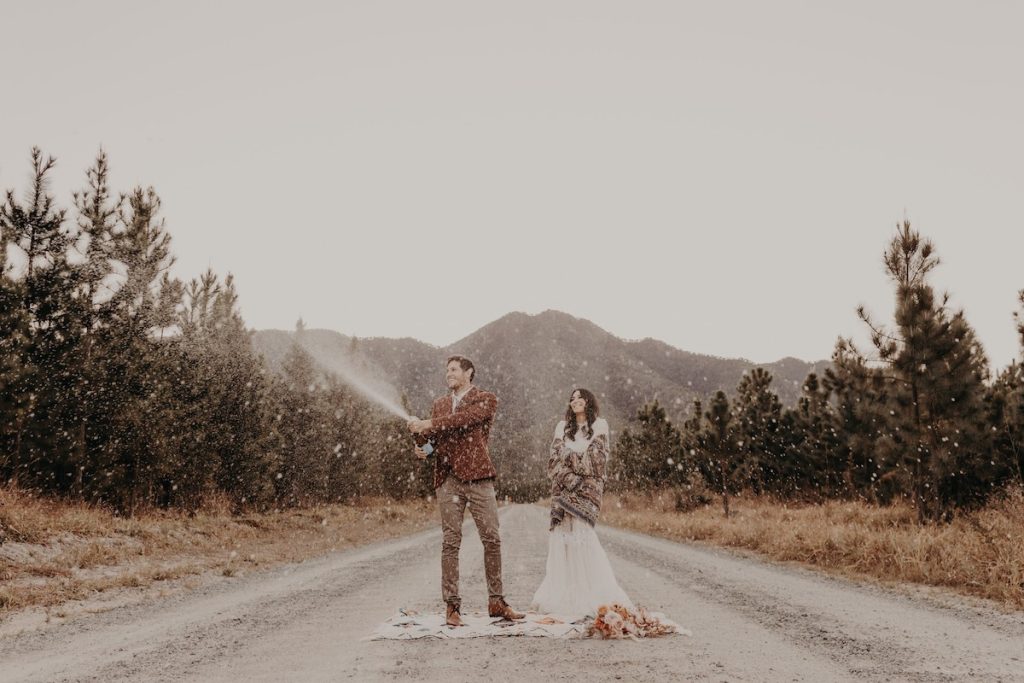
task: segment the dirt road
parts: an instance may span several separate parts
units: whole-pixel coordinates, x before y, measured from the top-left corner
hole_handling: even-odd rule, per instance
[[[607,528],[598,530],[621,584],[635,601],[665,613],[695,634],[640,642],[514,638],[443,641],[362,641],[363,637],[401,607],[438,612],[440,531],[432,531],[265,572],[217,581],[193,591],[0,638],[0,681],[153,681],[408,680],[698,680],[731,681],[1024,680],[1024,614],[1003,614],[985,606],[918,589],[896,590],[855,584],[797,568],[768,564],[724,551],[688,546]],[[525,608],[542,576],[546,550],[546,514],[536,506],[512,506],[501,509],[507,594],[512,605]],[[462,592],[466,610],[484,609],[485,599],[481,549],[470,521],[464,535]]]

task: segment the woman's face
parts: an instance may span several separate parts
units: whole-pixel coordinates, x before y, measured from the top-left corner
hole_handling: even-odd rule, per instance
[[[569,405],[573,411],[578,414],[584,412],[586,407],[586,401],[577,390],[571,396]]]

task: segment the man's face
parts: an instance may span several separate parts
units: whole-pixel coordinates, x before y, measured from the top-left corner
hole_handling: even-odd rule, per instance
[[[456,391],[462,389],[470,383],[470,378],[471,370],[463,370],[458,361],[453,361],[447,364],[446,375],[446,381],[449,388]]]

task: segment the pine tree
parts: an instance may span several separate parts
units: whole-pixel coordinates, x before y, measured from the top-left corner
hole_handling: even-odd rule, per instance
[[[825,498],[832,498],[842,486],[842,469],[839,456],[844,446],[837,415],[832,402],[832,397],[827,383],[820,381],[815,373],[811,373],[805,382],[804,389],[806,400],[802,410],[804,431],[808,436],[809,451],[808,456],[812,463],[818,465],[823,474],[820,480]]]
[[[109,325],[108,299],[104,285],[113,275],[114,236],[121,202],[113,201],[108,182],[108,163],[106,153],[101,149],[92,167],[86,170],[88,188],[72,195],[78,214],[78,233],[74,245],[81,258],[73,269],[75,327],[80,331],[66,399],[68,418],[73,439],[73,447],[70,453],[69,466],[73,472],[72,495],[80,496],[83,491],[85,470],[91,463],[90,452],[98,448],[100,436],[96,427],[106,413],[105,388],[102,382],[106,354],[97,350],[97,337],[100,329]]]
[[[682,469],[688,485],[694,476],[703,474],[700,464],[701,460],[706,454],[707,446],[707,440],[704,427],[704,415],[702,399],[695,398],[692,403],[689,417],[684,420],[680,435],[683,452],[684,462]]]
[[[825,370],[824,387],[834,398],[839,439],[839,458],[844,492],[847,497],[857,497],[872,502],[879,502],[887,497],[879,494],[879,477],[883,475],[882,464],[886,455],[891,452],[891,444],[884,440],[884,429],[888,416],[888,387],[892,383],[883,377],[879,369],[870,367],[850,340],[839,338],[833,353],[831,366]],[[895,467],[886,467],[887,476],[907,471],[899,469],[901,462],[895,461]],[[899,487],[899,494],[909,490],[910,482],[908,478],[906,484]]]
[[[373,477],[367,472],[369,456],[374,450],[373,445],[366,442],[369,435],[368,415],[365,410],[361,410],[360,400],[349,387],[336,378],[330,378],[328,386],[327,402],[330,410],[330,439],[332,443],[328,469],[330,501],[338,502],[347,501],[371,490]]]
[[[735,446],[732,421],[733,413],[727,397],[723,391],[717,391],[705,414],[706,423],[705,440],[709,453],[714,455],[710,461],[707,473],[709,481],[721,492],[724,516],[729,517],[729,494],[733,484],[735,465]]]
[[[680,433],[667,418],[664,408],[656,400],[643,406],[637,413],[639,428],[635,432],[629,429],[625,430],[619,440],[616,457],[613,461],[612,476],[626,488],[631,489],[648,490],[663,486],[677,484],[683,479],[680,473],[683,468],[684,452]]]
[[[175,343],[188,370],[180,385],[187,396],[177,415],[177,427],[192,437],[182,443],[178,455],[180,463],[177,492],[181,503],[193,508],[215,491],[222,491],[232,499],[236,510],[245,505],[263,505],[273,498],[269,460],[264,454],[268,415],[265,367],[253,350],[250,336],[237,308],[238,297],[231,274],[221,283],[215,274],[209,271],[185,287],[186,295],[174,321],[181,333]]]
[[[14,445],[19,426],[26,418],[31,392],[29,381],[33,374],[30,367],[25,365],[28,361],[27,349],[29,337],[28,317],[20,305],[23,296],[18,283],[8,277],[6,263],[7,246],[0,232],[0,480],[7,480],[16,475],[13,459]]]
[[[239,505],[246,502],[259,502],[268,498],[272,488],[269,483],[270,462],[264,455],[263,436],[266,430],[267,383],[265,366],[252,347],[251,331],[247,330],[238,307],[238,296],[232,275],[228,274],[213,303],[212,341],[210,353],[218,395],[216,413],[220,422],[214,426],[219,463],[218,486],[233,497]]]
[[[8,353],[16,353],[19,357],[8,362],[21,373],[22,389],[15,392],[23,400],[11,415],[13,422],[9,427],[9,467],[13,476],[24,485],[47,488],[65,479],[48,460],[51,454],[66,451],[65,429],[61,421],[60,399],[67,389],[67,372],[75,338],[71,314],[71,266],[67,258],[71,239],[64,229],[65,211],[55,207],[55,200],[48,190],[49,176],[57,161],[52,157],[45,157],[37,147],[31,151],[32,169],[30,187],[22,204],[10,190],[6,194],[6,201],[0,207],[0,226],[5,254],[11,248],[18,252],[24,265],[17,286],[5,285],[5,296],[9,298],[15,290],[21,297],[10,309],[8,325],[25,333],[24,343],[16,343],[8,347]]]
[[[1008,471],[1005,478],[1015,480],[1019,486],[1024,487],[1024,366],[1014,361],[998,375],[985,395],[986,423],[992,431],[993,449],[1000,462],[1005,462]]]
[[[779,474],[778,461],[782,455],[778,439],[782,406],[777,395],[770,387],[773,377],[764,368],[755,368],[742,376],[738,386],[733,408],[735,427],[737,476],[756,493],[764,492],[766,485],[773,485]]]
[[[283,505],[303,505],[326,499],[329,467],[334,445],[329,438],[325,387],[312,358],[303,347],[304,322],[297,322],[295,339],[282,365],[282,382],[273,392],[276,402],[274,453],[276,499]]]
[[[1024,488],[1024,364],[1015,360],[996,377],[985,398],[987,418],[993,437],[993,450],[1006,465],[1008,470],[1007,478],[1015,480],[1020,487]],[[1018,293],[1021,310],[1014,313],[1020,338],[1021,360],[1024,361],[1024,289]]]
[[[153,188],[136,188],[124,200],[127,206],[121,210],[119,216],[123,229],[115,234],[116,240],[112,249],[113,258],[121,262],[126,270],[125,279],[112,297],[111,304],[118,322],[126,327],[131,339],[145,339],[157,334],[173,323],[174,313],[183,296],[183,286],[179,281],[170,279],[169,270],[175,261],[170,249],[170,235],[166,232],[164,219],[158,217],[161,207],[161,201]]]
[[[984,381],[988,378],[987,360],[962,311],[952,312],[948,310],[948,294],[937,300],[926,276],[940,263],[931,244],[905,222],[899,228],[883,260],[896,289],[895,329],[892,333],[873,323],[862,307],[858,314],[872,330],[872,341],[893,385],[890,428],[903,433],[903,460],[911,469],[914,501],[921,521],[946,517],[953,507],[979,501],[988,493],[984,481],[992,476],[985,464],[986,435],[980,428]]]
[[[818,498],[832,498],[840,486],[841,478],[839,455],[842,445],[838,429],[837,417],[830,401],[830,392],[826,383],[819,381],[816,373],[810,373],[802,386],[802,394],[795,409],[786,411],[783,419],[785,439],[786,468],[780,475],[792,488],[788,493],[795,494],[802,491],[815,493]]]
[[[183,432],[177,425],[190,390],[190,370],[178,347],[163,336],[174,321],[174,313],[181,302],[183,287],[167,273],[175,260],[170,251],[170,237],[160,216],[160,199],[152,188],[137,188],[125,197],[111,249],[112,258],[119,262],[125,274],[109,301],[110,325],[101,331],[97,339],[107,357],[103,382],[110,389],[105,398],[109,411],[102,448],[95,458],[92,485],[93,495],[114,504],[129,515],[144,504],[170,498],[186,441],[202,436]]]

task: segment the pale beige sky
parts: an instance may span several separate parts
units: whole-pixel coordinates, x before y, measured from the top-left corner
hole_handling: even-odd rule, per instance
[[[997,368],[1020,355],[1012,318],[1017,290],[1024,288],[1024,40],[1024,4],[1013,2],[479,2],[376,2],[89,2],[4,2],[0,63],[5,65],[0,120],[0,188],[24,188],[32,144],[60,158],[54,189],[67,205],[100,144],[110,153],[114,186],[153,185],[162,197],[181,277],[194,277],[208,267],[237,277],[244,316],[254,328],[290,328],[301,314],[308,324],[363,336],[410,336],[443,345],[510,311],[562,310],[589,319],[623,338],[652,336],[687,350],[768,361],[790,354],[811,360],[830,356],[836,336],[862,333],[853,309],[862,302],[883,318],[891,311],[892,292],[882,272],[881,254],[903,215],[934,240],[944,262],[933,278],[968,314]]]

